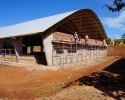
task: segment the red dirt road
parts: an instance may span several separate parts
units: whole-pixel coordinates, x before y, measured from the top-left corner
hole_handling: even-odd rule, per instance
[[[80,66],[62,68],[58,70],[55,71],[51,70],[47,70],[43,71],[39,70],[28,70],[24,68],[17,67],[11,66],[0,66],[0,98],[16,99],[21,100],[32,100],[45,97],[54,95],[61,91],[61,89],[68,87],[68,88],[74,86],[73,84],[82,82],[82,84],[86,84],[80,80],[79,79],[90,74],[91,73],[96,71],[96,72],[100,71],[109,65],[113,63],[118,60],[120,59],[118,58],[106,58],[108,59],[101,61],[103,62],[93,62],[92,64],[78,65]],[[61,99],[52,99],[55,100],[63,100]],[[74,100],[76,99],[71,99]]]

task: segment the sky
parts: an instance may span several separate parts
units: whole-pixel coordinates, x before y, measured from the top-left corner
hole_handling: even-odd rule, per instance
[[[115,0],[0,0],[0,28],[16,24],[32,20],[45,17],[63,13],[71,11],[78,10],[86,8],[93,10],[96,13],[100,20],[105,30],[108,37],[113,39],[120,38],[125,31],[125,8],[124,8],[119,12],[112,12],[107,9],[105,5],[105,7],[102,7],[106,4],[111,4],[109,5],[113,6],[113,1]]]

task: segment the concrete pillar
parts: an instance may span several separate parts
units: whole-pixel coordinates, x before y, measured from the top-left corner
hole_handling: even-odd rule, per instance
[[[31,52],[29,53],[33,53],[33,48],[35,47],[31,46],[29,47],[31,47],[30,50]]]
[[[3,48],[4,39],[0,39],[0,49],[4,49]],[[0,53],[2,53],[2,50],[0,50]]]
[[[23,41],[23,37],[16,37],[15,41],[14,39],[15,47],[15,48],[18,54],[22,54],[23,46],[22,45]]]
[[[52,43],[51,43],[53,38],[53,34],[52,33],[45,35],[43,38],[43,45],[46,58],[47,64],[47,66],[52,66],[52,50],[53,46],[52,48]]]

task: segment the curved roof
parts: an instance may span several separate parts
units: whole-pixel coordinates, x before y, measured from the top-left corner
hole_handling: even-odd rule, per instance
[[[65,31],[70,33],[71,34],[72,34],[77,31],[80,37],[84,37],[85,35],[89,35],[90,38],[100,39],[101,40],[105,38],[107,38],[107,36],[103,27],[97,15],[92,10],[88,9],[81,9],[83,10],[78,10],[69,12],[56,15],[47,17],[34,20],[29,21],[22,23],[9,26],[0,28],[0,38],[12,37],[17,36],[22,36],[26,35],[35,34],[41,33],[41,32],[45,34],[52,31]]]

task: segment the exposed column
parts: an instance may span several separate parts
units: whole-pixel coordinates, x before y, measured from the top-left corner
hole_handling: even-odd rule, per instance
[[[23,46],[22,47],[23,39],[22,37],[17,37],[14,41],[15,48],[18,54],[22,54]]]
[[[52,43],[51,43],[53,38],[53,34],[50,33],[50,34],[45,35],[43,38],[43,45],[44,49],[47,62],[47,66],[52,66],[52,50],[53,46],[52,48]]]
[[[0,49],[4,49],[3,48],[4,39],[0,39]],[[0,50],[0,53],[2,53],[2,50]]]

